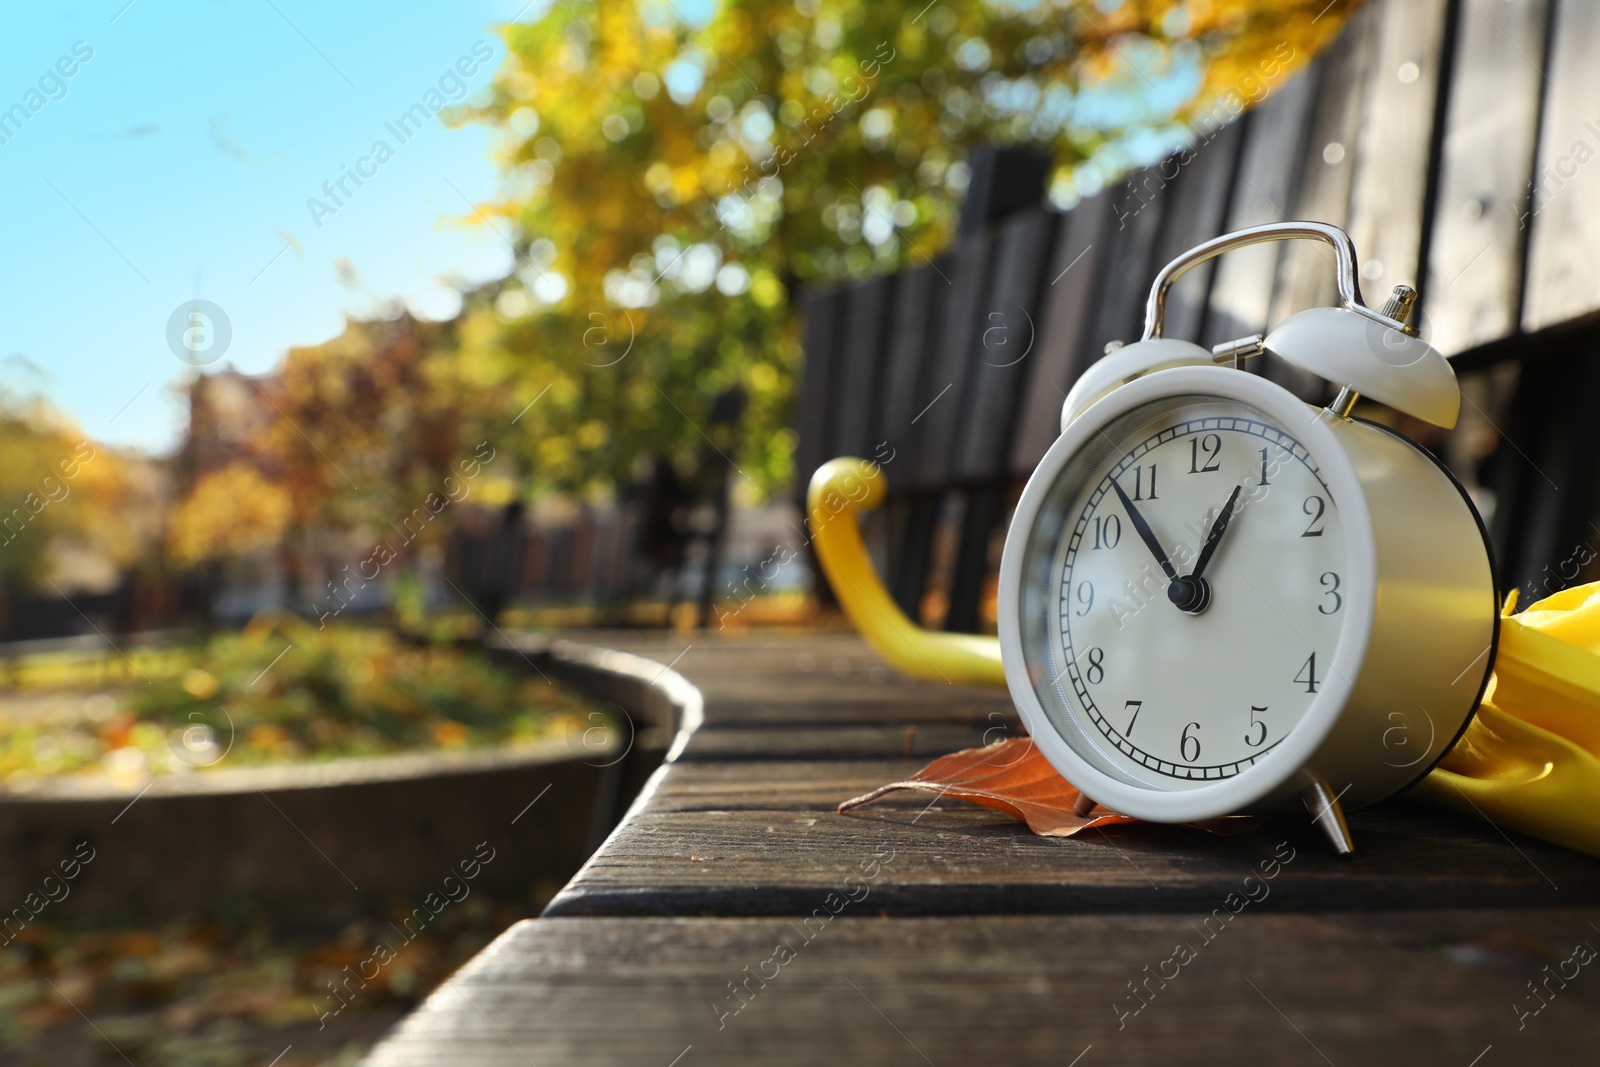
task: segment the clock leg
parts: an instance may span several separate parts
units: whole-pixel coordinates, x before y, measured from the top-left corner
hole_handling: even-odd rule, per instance
[[[1079,818],[1085,817],[1097,806],[1097,802],[1085,794],[1081,793],[1074,805],[1074,814]]]
[[[1312,817],[1313,822],[1321,828],[1339,854],[1346,855],[1354,851],[1354,846],[1343,811],[1339,803],[1339,797],[1325,779],[1319,779],[1301,791],[1301,798]]]

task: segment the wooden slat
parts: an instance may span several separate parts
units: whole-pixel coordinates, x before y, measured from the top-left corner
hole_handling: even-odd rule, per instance
[[[937,310],[943,308],[947,282],[937,261],[901,272],[893,301],[882,409],[884,438],[894,451],[886,469],[892,492],[900,491],[902,475],[916,469],[918,435],[913,421],[933,398],[934,390],[930,389]]]
[[[1213,131],[1204,123],[1198,131],[1202,141],[1192,149],[1193,157],[1181,169],[1172,189],[1172,200],[1151,266],[1159,268],[1188,250],[1223,233],[1243,139],[1243,125],[1233,122]],[[1203,323],[1215,260],[1192,269],[1169,289],[1165,303],[1164,335],[1198,341]]]
[[[944,308],[934,337],[935,351],[928,385],[931,396],[928,406],[918,419],[915,473],[900,487],[911,489],[946,487],[950,481],[954,443],[967,424],[969,394],[965,387],[965,375],[973,351],[979,347],[984,297],[995,245],[993,230],[982,229],[961,242],[950,257],[949,283],[938,297]]]
[[[1492,4],[1462,4],[1442,149],[1441,173],[1422,303],[1432,344],[1449,356],[1518,331],[1529,173],[1532,167],[1543,81],[1541,69],[1548,15],[1546,0],[1499,0]]]
[[[1367,70],[1362,123],[1357,143],[1348,229],[1361,257],[1361,282],[1366,303],[1380,308],[1395,284],[1418,286],[1424,210],[1441,75],[1446,62],[1447,0],[1386,0],[1376,8],[1378,43]]]
[[[1040,293],[1047,283],[1043,276],[1060,214],[1037,209],[1013,213],[998,226],[996,262],[980,321],[979,345],[972,351],[965,384],[968,395],[967,417],[953,455],[953,476],[957,481],[986,482],[1004,477],[1004,463],[1014,435],[1016,410],[1030,370],[1027,362],[1037,355]]]
[[[373,1067],[426,1067],[455,1062],[486,1067],[544,1065],[864,1064],[1092,1067],[1096,1064],[1396,1064],[1449,1067],[1591,1063],[1597,1031],[1590,973],[1531,993],[1580,944],[1596,944],[1587,910],[1441,911],[1315,917],[1269,913],[1277,891],[1225,921],[1211,914],[1223,897],[1174,915],[1131,917],[992,917],[880,920],[875,888],[860,879],[862,860],[872,864],[876,842],[850,861],[852,903],[822,890],[793,919],[546,919],[520,922],[430,997],[366,1062]]]
[[[1153,273],[1163,264],[1153,264],[1155,244],[1161,231],[1161,221],[1168,204],[1167,180],[1157,168],[1149,168],[1118,185],[1112,201],[1108,260],[1098,267],[1103,275],[1092,330],[1084,337],[1078,363],[1084,366],[1100,357],[1109,341],[1134,342],[1142,335],[1145,301]]]
[[[1059,226],[1039,319],[1039,342],[1032,357],[1011,459],[1012,475],[1027,476],[1059,434],[1060,412],[1068,391],[1086,365],[1087,335],[1094,321],[1095,296],[1100,289],[1101,264],[1109,261],[1109,237],[1115,220],[1110,208],[1112,192],[1104,191],[1074,207]]]
[[[795,421],[799,439],[795,454],[796,490],[803,500],[812,471],[830,458],[838,380],[836,376],[844,300],[843,292],[835,287],[812,292],[806,300],[804,341],[805,361],[802,372]]]
[[[1375,35],[1379,5],[1369,4],[1358,9],[1335,44],[1314,63],[1318,69],[1316,102],[1311,114],[1300,183],[1289,213],[1293,218],[1319,221],[1342,227],[1348,222],[1351,182],[1355,167],[1355,147],[1360,128],[1367,70],[1376,47]],[[1331,303],[1337,298],[1331,251],[1312,242],[1299,241],[1286,244],[1269,320],[1275,323],[1295,311]]]
[[[1573,900],[1600,901],[1600,865],[1588,857],[1519,836],[1510,841],[1492,826],[1415,803],[1401,802],[1349,815],[1357,854],[1337,857],[1306,819],[1285,820],[1228,838],[1182,827],[1143,824],[1093,831],[1068,841],[1039,837],[1009,816],[956,801],[923,796],[921,806],[867,807],[842,816],[826,801],[809,810],[789,801],[776,763],[749,764],[749,790],[776,798],[766,810],[642,812],[625,824],[550,904],[547,915],[765,915],[804,912],[806,902],[847,874],[850,860],[883,839],[904,847],[893,872],[880,881],[874,910],[898,915],[943,914],[1134,912],[1194,907],[1224,896],[1256,858],[1287,838],[1302,855],[1274,888],[1281,906],[1313,911],[1472,906],[1558,906]]]
[[[1558,0],[1553,17],[1551,50],[1537,164],[1533,177],[1534,191],[1523,327],[1531,331],[1592,313],[1600,303],[1600,217],[1593,208],[1600,199],[1600,168],[1593,165],[1594,156],[1600,155],[1600,65],[1595,58],[1600,52],[1600,6],[1588,0]]]
[[[837,425],[831,441],[834,455],[870,458],[877,443],[881,440],[881,388],[887,364],[887,344],[891,307],[896,281],[896,275],[881,275],[848,287],[846,291],[843,335],[840,346],[841,364],[836,371],[837,387],[833,401],[837,408]]]
[[[1308,116],[1318,88],[1317,71],[1312,68],[1284,81],[1261,105],[1245,117],[1242,149],[1226,225],[1228,231],[1284,220],[1301,172]],[[1266,330],[1283,244],[1273,243],[1232,251],[1218,260],[1211,289],[1203,343],[1207,346]]]

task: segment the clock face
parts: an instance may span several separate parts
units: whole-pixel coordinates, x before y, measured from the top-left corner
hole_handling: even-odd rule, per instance
[[[1329,680],[1350,588],[1337,502],[1294,428],[1238,401],[1189,396],[1158,400],[1135,409],[1108,424],[1064,466],[1040,512],[1024,609],[1046,653],[1035,685],[1058,732],[1088,761],[1130,783],[1167,791],[1196,788],[1241,774],[1286,739]]]

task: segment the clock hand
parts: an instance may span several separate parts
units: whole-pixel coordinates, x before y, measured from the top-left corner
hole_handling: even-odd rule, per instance
[[[1233,507],[1242,489],[1242,485],[1237,485],[1213,523],[1189,578],[1194,579],[1200,578],[1218,546],[1223,535],[1229,524],[1233,511]]]
[[[1179,579],[1177,572],[1148,524],[1117,481],[1113,477],[1112,484],[1137,532],[1163,569],[1169,579],[1175,581]]]

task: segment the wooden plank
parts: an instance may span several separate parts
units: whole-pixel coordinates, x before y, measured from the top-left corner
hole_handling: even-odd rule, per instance
[[[1011,474],[1020,477],[1030,473],[1059,434],[1060,414],[1067,392],[1094,356],[1087,355],[1090,342],[1087,336],[1094,322],[1095,298],[1101,288],[1101,265],[1109,261],[1110,235],[1115,218],[1110,208],[1113,191],[1104,191],[1086,200],[1069,212],[1059,227],[1040,318],[1039,341],[1031,365],[1011,459]]]
[[[964,387],[968,395],[968,416],[952,457],[953,477],[960,482],[988,482],[1005,477],[1004,463],[1014,435],[1016,412],[1038,344],[1037,328],[1047,258],[1060,214],[1037,209],[1010,214],[998,227],[996,263],[985,300],[978,346],[972,350]]]
[[[1103,276],[1091,332],[1086,337],[1078,361],[1085,366],[1102,355],[1106,344],[1112,341],[1135,342],[1142,334],[1144,306],[1154,271],[1163,264],[1152,264],[1155,244],[1161,229],[1161,221],[1168,202],[1167,180],[1160,165],[1141,171],[1119,185],[1111,203],[1112,227],[1109,258],[1099,267]]]
[[[489,1067],[540,1065],[866,1064],[1067,1066],[1071,1064],[1400,1064],[1449,1067],[1591,1063],[1596,1036],[1594,977],[1546,980],[1581,945],[1597,941],[1583,909],[1409,912],[1319,917],[1270,913],[1251,903],[1227,921],[1215,915],[1223,897],[1171,916],[876,919],[877,890],[861,873],[894,869],[873,858],[873,847],[853,861],[849,898],[819,893],[793,919],[546,919],[520,922],[441,987],[364,1062],[374,1067],[424,1067],[457,1062]]]
[[[1226,231],[1285,220],[1302,168],[1308,115],[1318,90],[1317,70],[1311,69],[1287,80],[1244,119],[1243,144],[1226,224]],[[1279,242],[1237,250],[1219,258],[1213,278],[1201,343],[1208,346],[1267,330],[1279,263],[1285,247]]]
[[[836,424],[831,443],[834,456],[871,457],[876,443],[881,440],[881,389],[887,362],[886,344],[890,322],[890,311],[896,280],[895,275],[881,275],[848,287],[845,291],[844,331],[840,346],[841,364],[837,369],[837,386],[831,401],[837,407]]]
[[[1230,203],[1243,140],[1243,124],[1232,122],[1204,135],[1206,139],[1192,148],[1193,158],[1181,169],[1172,191],[1172,200],[1151,266],[1158,269],[1190,249],[1225,232],[1227,226],[1226,213]],[[1201,334],[1215,260],[1192,269],[1168,290],[1164,312],[1164,335],[1197,341]]]
[[[1064,840],[1040,837],[1007,815],[957,801],[925,797],[917,808],[870,806],[839,816],[831,803],[744,811],[642,812],[625,823],[550,904],[546,914],[556,916],[796,914],[850,872],[851,857],[869,853],[876,841],[893,840],[901,857],[877,887],[874,911],[895,915],[1032,913],[1041,914],[1123,913],[1182,909],[1218,899],[1236,885],[1240,874],[1280,841],[1290,840],[1300,857],[1275,885],[1275,905],[1311,912],[1464,906],[1562,906],[1573,901],[1600,902],[1600,864],[1591,858],[1410,801],[1352,813],[1349,822],[1358,851],[1351,857],[1336,856],[1308,819],[1283,820],[1228,838],[1174,825],[1129,824]],[[772,790],[771,764],[751,764],[751,791]]]
[[[931,384],[937,309],[942,309],[948,284],[937,261],[901,272],[893,301],[882,409],[884,438],[895,452],[887,467],[891,491],[899,493],[902,474],[916,470],[918,436],[915,419],[935,396]]]
[[[1589,165],[1600,149],[1600,66],[1594,59],[1600,47],[1600,6],[1586,0],[1558,0],[1553,17],[1551,50],[1536,171],[1533,176],[1532,213],[1523,327],[1530,332],[1589,314],[1600,304],[1600,220],[1593,208],[1600,199],[1600,168]]]
[[[1351,183],[1355,167],[1355,147],[1361,126],[1366,77],[1376,46],[1375,36],[1380,5],[1367,4],[1357,10],[1334,45],[1314,62],[1317,79],[1316,103],[1312,110],[1300,181],[1292,202],[1291,217],[1347,226]],[[1275,323],[1297,310],[1334,303],[1337,294],[1332,251],[1314,242],[1298,241],[1285,245],[1269,319]]]
[[[1424,216],[1441,78],[1447,59],[1448,0],[1386,0],[1375,9],[1378,42],[1366,74],[1362,123],[1356,145],[1348,229],[1361,257],[1361,283],[1366,304],[1381,308],[1395,284],[1419,285]]]
[[[950,284],[942,295],[944,312],[934,339],[936,345],[929,389],[933,390],[933,398],[918,420],[920,428],[916,449],[917,467],[913,476],[902,489],[946,488],[950,481],[954,443],[966,430],[970,394],[964,383],[972,352],[980,345],[983,303],[995,247],[994,231],[987,228],[960,242],[951,257]]]
[[[837,390],[836,371],[843,317],[844,294],[837,287],[810,292],[805,304],[804,349],[805,355],[795,417],[798,440],[795,455],[796,490],[803,501],[812,472],[830,457]]]
[[[1519,321],[1529,173],[1533,164],[1543,77],[1539,65],[1543,58],[1548,12],[1546,0],[1502,0],[1493,4],[1464,4],[1461,9],[1442,149],[1440,181],[1423,292],[1423,305],[1431,343],[1449,356],[1517,332]],[[1463,419],[1474,420],[1472,408],[1463,409]]]

